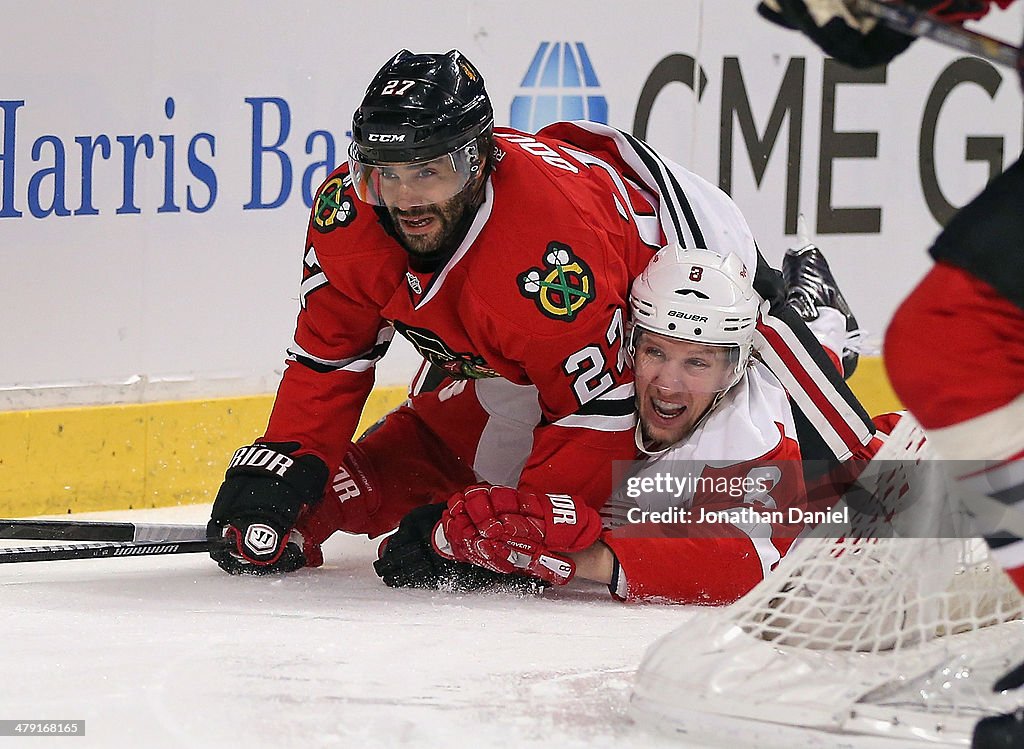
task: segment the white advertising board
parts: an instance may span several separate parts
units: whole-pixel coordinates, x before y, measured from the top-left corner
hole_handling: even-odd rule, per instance
[[[110,0],[79,3],[0,1],[5,57],[0,83],[0,351],[0,409],[266,392],[276,388],[296,311],[305,225],[311,193],[346,152],[351,114],[374,71],[402,46],[419,52],[460,48],[484,73],[499,123],[532,130],[552,119],[588,116],[632,132],[730,192],[743,209],[768,260],[778,264],[802,212],[869,336],[878,340],[899,301],[929,267],[925,250],[944,220],[1021,152],[1021,98],[1015,74],[924,40],[886,68],[857,73],[824,59],[811,43],[760,20],[750,2],[680,0],[665,3],[521,2],[374,3],[355,6],[334,2],[179,2],[155,4]],[[398,346],[379,366],[378,384],[407,382],[416,361],[410,347]],[[1019,39],[1020,18],[1007,11],[987,20],[984,29],[1007,39]]]

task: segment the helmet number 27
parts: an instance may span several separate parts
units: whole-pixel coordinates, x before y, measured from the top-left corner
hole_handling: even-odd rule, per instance
[[[380,93],[387,95],[404,95],[411,87],[415,85],[415,81],[411,80],[395,79],[390,79],[382,89]]]

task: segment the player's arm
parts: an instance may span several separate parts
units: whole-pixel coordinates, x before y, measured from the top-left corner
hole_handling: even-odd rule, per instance
[[[802,522],[789,509],[804,510],[806,501],[801,464],[795,443],[787,441],[765,458],[724,468],[706,468],[702,476],[716,481],[713,492],[710,484],[695,496],[687,515],[665,522],[650,522],[638,514],[632,519],[639,520],[605,532],[600,539],[615,555],[610,590],[621,600],[663,599],[676,602],[720,605],[730,603],[745,594],[778,564],[802,528]],[[720,491],[721,479],[731,479],[729,491]]]
[[[866,68],[885,64],[904,51],[915,39],[879,24],[873,17],[858,12],[855,0],[763,0],[758,6],[759,15],[778,25],[801,31],[831,56],[853,67]],[[987,14],[993,0],[905,0],[908,5],[931,12],[951,22],[959,22],[980,18]],[[1013,0],[994,0],[999,7],[1006,8]]]
[[[501,573],[532,577],[554,585],[563,585],[578,577],[607,584],[613,596],[621,600],[653,599],[683,603],[723,605],[737,600],[765,577],[788,551],[802,527],[802,521],[789,513],[791,507],[802,511],[806,505],[800,461],[778,459],[792,447],[792,456],[799,456],[792,442],[765,459],[721,469],[704,469],[706,479],[731,481],[729,491],[707,490],[696,495],[687,520],[654,523],[644,520],[602,533],[599,513],[568,496],[529,492],[508,487],[475,486],[453,496],[434,531],[434,548],[441,556]]]
[[[228,538],[228,544],[211,552],[211,556],[228,572],[262,573],[294,570],[305,564],[299,538],[290,543],[295,522],[302,509],[321,500],[330,468],[338,466],[348,447],[366,399],[373,385],[373,365],[386,349],[393,332],[359,281],[356,265],[339,263],[326,269],[317,256],[322,243],[339,239],[315,230],[312,220],[307,237],[300,305],[294,340],[265,434],[253,444],[239,449],[232,459],[213,506],[207,534],[212,538]]]
[[[617,561],[613,551],[599,539],[591,546],[579,552],[568,555],[576,566],[576,578],[588,580],[610,585],[614,579]]]

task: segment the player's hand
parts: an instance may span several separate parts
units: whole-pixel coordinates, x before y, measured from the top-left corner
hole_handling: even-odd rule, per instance
[[[842,21],[846,26],[863,34],[869,34],[876,26],[877,20],[872,16],[858,12],[856,0],[763,0],[758,7],[759,13],[767,19],[784,26],[802,28],[800,22],[805,12],[819,28],[824,28],[837,19]],[[992,0],[905,0],[907,5],[934,15],[952,23],[961,23],[968,20],[978,20],[985,16],[991,8]],[[1013,0],[996,0],[996,4],[1004,9]]]
[[[768,20],[785,27],[803,30],[806,23],[809,19],[819,28],[824,28],[834,21],[839,21],[849,28],[862,34],[867,34],[874,28],[877,22],[873,17],[860,15],[855,10],[855,0],[763,0],[758,6],[758,13]]]
[[[556,585],[568,583],[575,574],[575,565],[567,554],[588,548],[597,541],[602,529],[599,513],[566,495],[533,493],[500,486],[474,486],[451,497],[435,537],[435,547],[456,559],[500,572],[526,574]]]
[[[501,589],[516,592],[540,592],[537,582],[521,576],[507,575],[467,563],[456,561],[449,555],[443,556],[436,551],[432,541],[435,529],[446,507],[444,503],[426,505],[415,509],[405,516],[396,531],[382,543],[379,558],[374,564],[375,571],[389,587],[408,587],[450,590],[460,592],[488,589]]]
[[[763,0],[758,6],[759,14],[776,24],[801,31],[817,44],[828,54],[853,67],[866,68],[886,64],[909,46],[914,38],[881,26],[874,17],[858,12],[856,0]],[[993,0],[906,0],[907,4],[920,10],[924,10],[952,23],[979,19],[988,13]],[[994,0],[1001,7],[1005,7],[1013,0]]]
[[[910,45],[914,38],[883,27],[872,17],[856,13],[853,0],[762,0],[757,9],[760,15],[770,21],[784,27],[801,31],[832,57],[853,67],[868,68],[886,64]]]
[[[321,459],[311,454],[297,455],[298,443],[258,443],[238,449],[233,457],[214,503],[207,529],[207,538],[225,540],[210,549],[210,555],[222,569],[232,574],[267,574],[293,571],[306,565],[301,536],[292,529],[301,509],[320,500],[328,477],[327,467]]]

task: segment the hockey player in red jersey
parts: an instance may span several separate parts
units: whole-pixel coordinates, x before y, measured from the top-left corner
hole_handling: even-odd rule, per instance
[[[885,338],[885,362],[895,391],[926,430],[936,452],[943,457],[965,506],[975,515],[995,558],[1019,588],[1024,592],[1024,513],[1024,338],[1024,221],[1021,210],[1024,199],[1024,164],[1019,158],[955,215],[929,250],[936,264],[898,309]],[[908,46],[913,39],[873,24],[874,20],[857,14],[852,3],[839,0],[765,0],[758,10],[769,19],[801,30],[839,60],[862,68],[886,63]],[[993,4],[1006,9],[1014,0],[909,0],[909,4],[928,10],[951,23],[984,17]],[[1014,714],[982,720],[975,734],[974,747],[1024,746],[1024,721]],[[1024,664],[995,685],[999,691],[1024,686]]]
[[[402,51],[378,72],[354,118],[350,162],[334,172],[319,190],[309,226],[295,344],[261,443],[237,452],[212,512],[211,535],[227,534],[235,554],[217,553],[226,568],[244,571],[301,567],[300,554],[286,560],[288,535],[302,506],[319,501],[330,471],[341,463],[373,382],[373,367],[397,329],[430,361],[458,379],[498,378],[515,385],[536,387],[542,416],[521,480],[524,486],[565,488],[597,507],[607,494],[612,460],[631,453],[629,376],[621,364],[622,324],[628,286],[656,249],[657,235],[647,244],[635,217],[651,217],[654,209],[638,188],[554,149],[550,141],[512,132],[493,134],[493,114],[479,72],[462,54],[416,55]]]
[[[293,570],[309,562],[293,532],[301,513],[314,518],[329,476],[342,488],[360,471],[358,450],[348,443],[373,382],[373,367],[397,329],[433,364],[458,381],[432,396],[439,409],[461,389],[488,392],[495,403],[513,392],[532,400],[535,417],[515,485],[522,490],[567,493],[595,509],[608,497],[612,460],[632,458],[633,388],[622,347],[628,288],[657,248],[668,242],[735,252],[754,273],[754,288],[774,305],[764,319],[773,372],[799,399],[800,422],[820,449],[839,461],[872,439],[869,420],[800,319],[782,307],[781,279],[762,262],[740,210],[724,193],[622,132],[594,123],[556,123],[535,136],[492,127],[492,111],[479,73],[461,54],[417,55],[402,51],[377,73],[355,115],[349,163],[334,172],[318,192],[308,228],[296,338],[265,436],[235,454],[211,513],[210,536],[229,540],[212,555],[229,572],[263,573]],[[478,441],[435,432],[424,408],[394,421],[421,421],[409,427],[441,444],[414,457],[419,463],[446,450],[462,467],[447,474],[479,481],[475,455],[460,454],[458,447]],[[340,528],[375,535],[395,526],[394,508],[363,505],[361,517]],[[326,492],[337,501],[325,513],[351,514],[336,490]],[[415,507],[431,498],[408,497]]]

